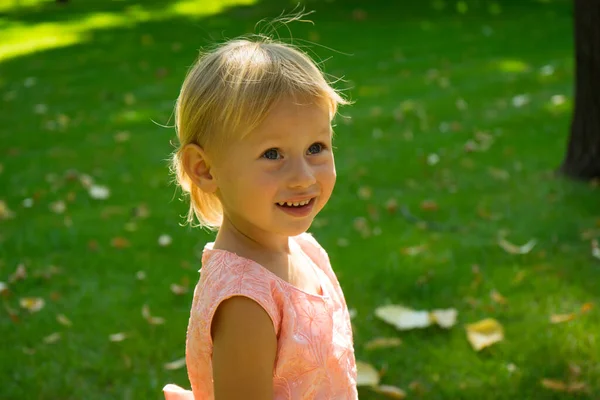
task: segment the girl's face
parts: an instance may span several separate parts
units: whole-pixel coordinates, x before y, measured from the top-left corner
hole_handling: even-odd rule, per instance
[[[314,218],[327,202],[334,188],[336,174],[332,149],[332,135],[329,110],[326,106],[312,101],[302,102],[289,99],[278,102],[259,127],[242,139],[236,141],[226,148],[211,170],[218,188],[217,193],[223,205],[225,219],[246,235],[253,237],[257,235],[295,236],[306,231],[310,226]]]

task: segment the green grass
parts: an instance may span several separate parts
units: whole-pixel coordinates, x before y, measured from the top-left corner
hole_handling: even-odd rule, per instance
[[[317,42],[307,50],[326,60],[325,71],[346,80],[339,85],[356,104],[343,110],[336,127],[338,181],[334,196],[311,230],[327,250],[353,309],[356,357],[386,370],[381,382],[402,387],[412,399],[533,399],[592,398],[600,392],[599,261],[591,256],[590,239],[600,236],[597,188],[553,176],[562,159],[569,130],[573,74],[571,1],[492,2],[468,1],[466,13],[457,12],[455,1],[417,2],[308,2],[316,25],[292,24],[293,37]],[[182,357],[192,289],[198,277],[200,251],[211,235],[179,225],[186,209],[170,183],[166,163],[175,131],[152,123],[171,125],[171,110],[184,74],[202,45],[251,31],[260,18],[278,16],[283,6],[275,1],[221,8],[216,1],[196,16],[186,16],[180,2],[73,2],[60,8],[51,1],[23,1],[18,9],[10,2],[0,2],[0,194],[15,218],[0,221],[0,281],[6,282],[21,263],[26,267],[28,278],[10,284],[0,312],[0,399],[160,399],[164,383],[188,384],[185,369],[165,370],[162,365]],[[459,324],[448,331],[435,328],[400,332],[373,317],[375,307],[396,302],[420,309],[455,307],[459,312]],[[506,340],[478,353],[470,349],[463,325],[489,317],[504,325]],[[542,378],[567,380],[570,362],[579,366],[589,393],[567,394],[547,390],[540,385]],[[534,237],[539,242],[530,254],[510,255],[499,247],[495,238],[504,229],[510,241],[521,244]],[[93,200],[76,178],[85,173],[112,191],[107,200]],[[400,336],[404,342],[398,349],[365,351],[364,344],[376,336]],[[467,153],[463,148],[478,132],[486,132],[494,139],[488,151]],[[391,197],[429,225],[411,223],[398,212],[389,215],[385,205]],[[568,323],[550,324],[551,314],[576,312],[587,301],[596,307]],[[42,297],[47,305],[34,314],[18,307],[22,297]],[[382,233],[364,237],[353,226],[359,216]],[[168,323],[150,326],[140,313],[144,304]],[[488,294],[494,289],[509,299],[506,307],[495,304]],[[171,293],[171,283],[187,284],[191,290],[181,297]],[[434,200],[440,209],[426,212],[419,207],[423,200]],[[126,238],[131,246],[119,249],[110,245],[114,237]],[[514,97],[526,93],[530,102],[520,107],[512,106]],[[161,248],[156,241],[161,234],[171,235],[173,244]],[[109,335],[124,331],[130,336],[122,342],[109,342]],[[48,206],[63,199],[66,211],[56,215]],[[405,248],[425,245],[425,252],[409,257]],[[74,323],[68,328],[57,322],[56,315],[63,314]],[[480,267],[482,282],[474,286],[473,264]],[[383,398],[361,387],[361,399]],[[50,345],[43,339],[56,331],[63,336]],[[50,264],[60,268],[61,273],[44,278]],[[553,95],[565,95],[565,104],[552,105]],[[366,200],[357,195],[364,186],[373,194]],[[146,218],[135,210],[144,203],[150,212]],[[115,140],[116,133],[128,131],[128,141]],[[440,158],[435,166],[426,162],[432,153]],[[553,66],[550,76],[539,72],[547,65]],[[138,271],[145,271],[145,280],[136,279]],[[32,207],[24,207],[24,199],[33,199]]]

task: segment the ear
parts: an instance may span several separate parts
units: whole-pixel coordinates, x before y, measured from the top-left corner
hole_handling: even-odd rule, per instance
[[[209,162],[205,151],[201,146],[194,144],[189,144],[184,146],[182,154],[182,163],[185,171],[195,185],[196,185],[203,191],[209,193],[214,193],[217,189],[216,181],[211,172],[211,166]]]

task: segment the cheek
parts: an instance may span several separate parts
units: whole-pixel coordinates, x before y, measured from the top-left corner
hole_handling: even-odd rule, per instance
[[[319,170],[319,180],[321,184],[321,188],[328,197],[330,195],[335,185],[336,179],[336,173],[335,166],[333,162],[325,164]]]

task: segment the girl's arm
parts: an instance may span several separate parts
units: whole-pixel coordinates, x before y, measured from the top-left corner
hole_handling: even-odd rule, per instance
[[[249,298],[241,296],[236,296],[223,301],[216,310],[212,323],[211,330],[213,341],[213,353],[212,360],[215,400],[273,400],[273,372],[277,346],[277,340],[273,324],[267,312],[257,303]]]

